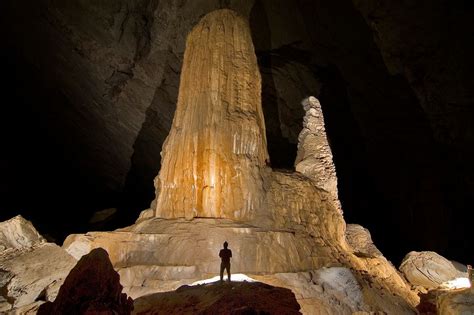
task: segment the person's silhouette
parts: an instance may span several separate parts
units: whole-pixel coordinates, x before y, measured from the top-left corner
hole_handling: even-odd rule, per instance
[[[220,250],[219,255],[221,259],[220,274],[220,280],[223,281],[223,277],[224,269],[228,270],[227,271],[228,277],[228,281],[230,282],[231,281],[230,264],[230,259],[232,256],[232,251],[226,247],[228,247],[228,244],[226,240],[223,244],[224,248]]]

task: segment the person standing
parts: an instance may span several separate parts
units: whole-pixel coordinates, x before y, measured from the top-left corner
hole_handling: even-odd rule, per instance
[[[221,259],[220,274],[220,280],[222,283],[223,279],[223,275],[225,268],[227,271],[228,279],[229,283],[231,280],[230,263],[230,259],[232,256],[232,252],[228,247],[228,243],[226,240],[223,244],[224,248],[220,250],[219,255]]]

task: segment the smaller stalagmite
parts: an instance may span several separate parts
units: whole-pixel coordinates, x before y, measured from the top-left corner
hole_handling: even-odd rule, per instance
[[[320,102],[315,97],[311,96],[301,102],[306,113],[303,122],[303,128],[298,138],[298,151],[295,163],[296,170],[316,182],[316,186],[330,192],[334,205],[337,209],[341,210],[341,206],[338,197],[336,170],[333,161],[333,156],[327,138],[325,129],[324,118],[322,111]]]
[[[247,21],[231,10],[221,10],[210,13],[203,18],[188,36],[182,71],[177,107],[171,131],[163,147],[162,156],[162,165],[159,176],[155,179],[156,199],[153,205],[156,217],[171,218],[184,218],[203,217],[226,218],[238,220],[248,220],[254,216],[254,211],[260,207],[264,193],[262,179],[260,173],[268,158],[266,147],[265,129],[261,104],[261,81],[249,28]]]

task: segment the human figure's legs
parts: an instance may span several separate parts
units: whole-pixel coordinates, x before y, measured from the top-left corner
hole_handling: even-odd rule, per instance
[[[231,279],[230,264],[230,263],[226,266],[228,276],[228,280],[230,283]]]
[[[223,277],[224,269],[226,268],[225,264],[221,262],[220,269],[220,281],[223,281]]]

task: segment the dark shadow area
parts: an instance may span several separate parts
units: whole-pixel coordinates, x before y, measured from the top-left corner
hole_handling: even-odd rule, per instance
[[[61,91],[44,84],[38,70],[21,59],[21,53],[2,50],[1,58],[6,61],[3,71],[8,80],[3,81],[1,94],[3,98],[2,106],[0,110],[0,138],[2,143],[0,188],[0,222],[19,214],[32,221],[36,228],[49,239],[61,243],[64,237],[74,232],[86,232],[89,227],[88,220],[95,211],[116,206],[120,199],[120,194],[116,191],[100,189],[101,183],[99,179],[90,177],[84,171],[86,161],[81,160],[82,151],[80,146],[75,146],[74,126],[68,125],[68,121],[55,108],[71,106]]]
[[[367,164],[368,156],[365,140],[351,109],[351,105],[347,91],[347,84],[336,67],[332,65],[327,67],[316,67],[315,74],[321,82],[321,89],[319,97],[324,116],[326,132],[333,156],[338,180],[338,192],[344,213],[344,217],[347,222],[358,222],[362,224],[368,224],[372,215],[370,209],[377,208],[377,204],[382,204],[382,200],[376,197],[380,194],[372,194],[377,189],[373,179],[370,175],[370,170]],[[378,234],[379,227],[370,225],[372,233]]]
[[[171,129],[172,121],[176,107],[179,85],[180,73],[169,67],[165,71],[164,78],[161,84],[156,91],[152,102],[146,112],[146,118],[138,135],[134,145],[134,152],[131,161],[131,168],[127,175],[123,197],[123,201],[119,210],[119,219],[118,226],[132,224],[138,217],[140,211],[148,208],[155,196],[154,179],[158,174],[161,166],[161,154],[162,146]]]
[[[262,106],[264,114],[267,142],[267,147],[270,158],[271,167],[281,169],[294,169],[294,163],[297,151],[297,143],[290,142],[289,139],[283,136],[281,128],[280,116],[278,106],[278,92],[276,88],[273,76],[273,72],[280,63],[285,63],[284,58],[279,57],[271,48],[271,33],[267,15],[264,7],[262,1],[256,0],[250,15],[250,25],[258,63],[262,81]],[[301,109],[301,120],[304,114]]]
[[[146,314],[150,312],[162,314],[264,314],[285,314],[292,315],[300,314],[300,307],[293,292],[289,289],[273,286],[259,282],[243,282],[222,283],[218,282],[207,284],[191,286],[184,285],[173,291],[152,294],[135,299],[134,304],[134,312]],[[193,304],[188,302],[193,300]]]

